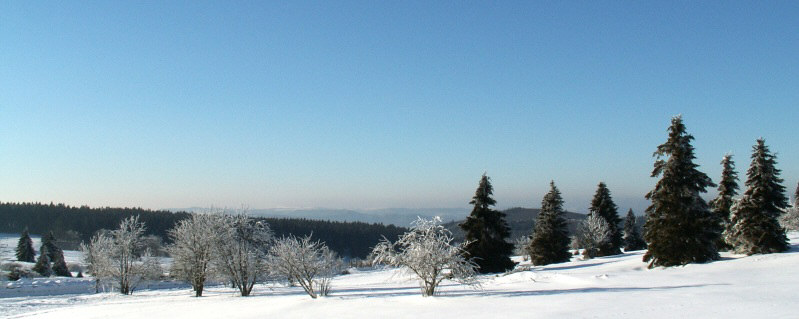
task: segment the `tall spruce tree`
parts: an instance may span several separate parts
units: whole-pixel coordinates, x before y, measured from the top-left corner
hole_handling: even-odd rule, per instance
[[[67,266],[64,258],[62,253],[62,255],[56,255],[57,259],[53,260],[52,267],[51,265],[52,272],[55,276],[68,277],[72,277],[72,275]]]
[[[672,117],[668,140],[657,148],[653,155],[656,159],[651,177],[661,176],[654,189],[645,195],[652,203],[646,210],[647,218],[644,228],[644,237],[648,245],[648,250],[642,260],[649,262],[649,268],[657,266],[673,266],[696,262],[705,262],[719,259],[719,254],[716,245],[721,229],[719,224],[710,211],[707,204],[699,195],[715,185],[709,177],[697,169],[698,165],[694,163],[694,149],[691,143],[694,137],[687,133],[681,116]]]
[[[473,258],[478,267],[478,272],[485,273],[503,272],[513,268],[515,263],[510,260],[514,246],[506,240],[510,235],[510,229],[505,220],[505,214],[491,208],[497,202],[492,198],[493,190],[489,177],[483,174],[474,196],[470,202],[474,207],[469,217],[459,225],[465,232],[465,239],[470,242],[465,248],[466,258]]]
[[[16,257],[18,261],[29,262],[35,262],[35,252],[33,246],[32,240],[30,236],[27,228],[25,228],[22,233],[17,245],[16,250]]]
[[[52,231],[50,231],[46,235],[42,237],[42,243],[40,249],[40,253],[46,251],[47,251],[48,257],[51,262],[59,259],[63,259],[63,252],[55,243],[56,239]]]
[[[718,186],[718,196],[709,202],[716,219],[719,221],[723,229],[729,229],[730,225],[731,208],[734,203],[733,197],[737,195],[739,187],[738,182],[738,175],[735,169],[735,165],[731,154],[726,154],[721,161],[722,169],[721,181]],[[727,243],[723,236],[720,236],[716,243],[719,250],[727,250],[732,247]]]
[[[731,221],[732,226],[725,234],[728,243],[732,245],[736,253],[755,254],[762,254],[786,251],[789,247],[784,228],[780,226],[778,219],[782,213],[788,206],[788,200],[785,194],[785,187],[780,184],[784,181],[779,177],[781,171],[776,168],[776,156],[771,154],[762,137],[753,147],[752,159],[745,184],[747,188],[739,202],[734,206]]]
[[[550,190],[544,197],[542,203],[542,207],[537,218],[529,248],[530,258],[534,265],[544,265],[569,261],[571,256],[569,249],[570,240],[566,221],[564,217],[563,204],[563,199],[553,180],[550,184]]]
[[[646,242],[644,240],[639,231],[636,220],[636,216],[634,214],[632,209],[629,209],[625,219],[624,228],[624,247],[625,251],[630,251],[639,250],[647,248]]]
[[[607,222],[611,230],[611,240],[606,244],[599,248],[599,256],[606,256],[620,254],[623,243],[621,230],[619,228],[620,219],[618,215],[618,208],[613,201],[609,190],[604,182],[600,182],[591,203],[591,207],[588,209],[590,214],[601,217]]]

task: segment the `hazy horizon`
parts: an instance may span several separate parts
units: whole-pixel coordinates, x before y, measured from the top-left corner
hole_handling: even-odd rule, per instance
[[[795,137],[799,106],[799,18],[799,2],[764,3],[696,2],[672,3],[630,2],[537,3],[311,2],[266,3],[188,2],[7,2],[0,3],[0,196],[3,202],[50,202],[80,205],[161,209],[179,207],[318,207],[348,209],[389,208],[467,207],[483,171],[492,178],[497,208],[538,207],[552,179],[561,190],[567,210],[585,213],[599,181],[606,182],[622,214],[630,207],[639,215],[648,204],[644,197],[657,180],[650,177],[656,147],[665,141],[671,117],[681,113],[689,133],[693,135],[699,169],[718,182],[722,155],[733,153],[742,188],[752,144],[761,136],[776,155],[790,197],[799,181],[799,153]],[[713,198],[715,188],[703,197]]]

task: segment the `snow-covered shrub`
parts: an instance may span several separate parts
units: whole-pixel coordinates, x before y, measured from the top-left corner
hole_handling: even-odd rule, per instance
[[[217,232],[221,227],[220,225],[223,221],[223,216],[208,214],[200,214],[194,213],[190,218],[180,221],[169,233],[173,243],[167,250],[173,258],[173,262],[170,274],[188,281],[192,286],[196,297],[202,296],[204,285],[211,272],[211,264],[213,257],[213,252],[217,239]]]
[[[254,284],[268,273],[267,253],[273,237],[268,224],[262,221],[257,221],[248,217],[242,213],[233,215],[223,215],[215,230],[216,236],[214,247],[214,266],[221,272],[225,274],[232,285],[239,289],[241,296],[249,296]]]
[[[529,248],[531,241],[531,236],[521,236],[514,240],[514,255],[518,256],[522,256],[525,261],[529,260],[530,253]]]
[[[145,225],[139,221],[138,216],[133,216],[122,220],[118,229],[107,232],[98,232],[88,245],[82,245],[81,249],[84,254],[84,259],[88,266],[90,271],[97,279],[98,289],[101,281],[108,280],[123,294],[131,294],[140,282],[151,279],[157,279],[163,274],[157,259],[150,256],[149,250],[143,249],[142,236],[145,230]]]
[[[574,238],[573,245],[575,249],[579,248],[583,248],[583,258],[593,258],[601,255],[602,248],[610,244],[613,233],[609,223],[603,218],[594,214],[590,214],[577,228],[577,232]]]
[[[0,271],[2,271],[4,275],[9,279],[7,280],[15,281],[21,278],[32,278],[33,274],[29,268],[24,265],[20,263],[14,262],[5,263],[0,266]]]
[[[411,229],[393,243],[385,239],[375,246],[372,253],[374,257],[373,264],[386,264],[392,266],[404,268],[409,274],[416,276],[420,279],[420,284],[423,296],[433,296],[439,284],[446,278],[450,278],[459,282],[471,285],[478,285],[475,277],[477,264],[463,257],[465,242],[458,245],[452,245],[453,238],[452,233],[441,225],[441,220],[438,216],[430,220],[419,218],[413,223]]]
[[[313,299],[319,296],[325,296],[329,293],[331,280],[340,271],[342,264],[341,260],[323,243],[319,241],[312,241],[310,236],[299,238],[292,236],[288,236],[275,241],[270,251],[270,267],[273,273],[282,278],[286,278],[291,282],[299,284]]]

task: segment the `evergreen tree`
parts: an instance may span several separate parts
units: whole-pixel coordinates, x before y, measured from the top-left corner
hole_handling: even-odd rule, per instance
[[[627,214],[624,225],[624,241],[625,245],[624,247],[625,251],[630,251],[639,250],[647,248],[647,246],[638,229],[635,216],[632,209],[630,209]]]
[[[67,266],[64,258],[63,255],[56,255],[56,259],[54,260],[51,269],[52,267],[52,272],[55,276],[68,277],[72,277],[72,275]]]
[[[51,231],[42,238],[42,243],[40,248],[40,252],[48,251],[48,257],[51,262],[59,259],[63,259],[63,252],[55,243],[56,240],[52,231]]]
[[[23,230],[17,246],[16,251],[16,256],[18,261],[29,262],[35,262],[35,252],[33,246],[32,240],[29,235],[28,229],[27,228]]]
[[[737,190],[739,189],[737,172],[735,170],[735,166],[732,155],[728,154],[723,157],[721,163],[723,168],[722,173],[721,180],[718,186],[719,193],[717,197],[709,202],[716,219],[721,223],[723,229],[727,230],[730,226],[731,207],[734,203],[733,197],[738,194]],[[719,250],[727,250],[731,248],[721,235],[716,243]]]
[[[469,217],[459,225],[465,232],[465,240],[470,243],[465,247],[465,257],[474,259],[480,273],[489,273],[502,272],[512,269],[515,263],[508,258],[512,255],[514,246],[506,240],[510,235],[510,229],[505,220],[505,214],[491,208],[497,202],[492,198],[493,190],[489,177],[483,174],[474,196],[470,202],[474,207]]]
[[[648,250],[642,260],[650,262],[649,267],[682,265],[694,262],[704,262],[719,259],[716,242],[722,229],[699,194],[706,192],[706,188],[716,186],[709,177],[697,169],[698,165],[694,163],[694,149],[691,143],[694,137],[686,133],[685,127],[680,116],[672,118],[667,142],[659,146],[654,154],[656,159],[651,177],[662,177],[645,197],[653,203],[647,208],[647,220],[644,227],[644,237],[648,245]]]
[[[613,201],[609,190],[604,182],[600,182],[591,203],[589,210],[589,214],[601,217],[607,222],[611,232],[611,239],[600,247],[597,256],[605,256],[619,254],[621,253],[620,249],[623,245],[622,238],[622,234],[619,228],[620,219],[618,215],[618,208]]]
[[[569,261],[571,256],[569,249],[570,240],[568,234],[568,230],[566,221],[564,217],[563,202],[560,192],[552,181],[550,184],[550,190],[544,197],[541,210],[536,221],[529,249],[531,262],[535,265],[544,265]]]
[[[733,213],[731,221],[732,226],[726,233],[726,239],[734,248],[737,253],[753,254],[762,253],[760,254],[786,251],[789,247],[785,230],[780,226],[778,219],[782,213],[788,206],[788,200],[785,195],[785,187],[780,184],[784,181],[779,177],[781,171],[776,168],[776,156],[771,154],[762,137],[753,148],[752,159],[745,184],[747,188],[739,202],[733,208]]]
[[[47,252],[45,247],[44,249],[40,251],[40,255],[37,261],[32,270],[38,273],[43,276],[48,277],[52,275],[52,269],[50,264],[50,260]]]

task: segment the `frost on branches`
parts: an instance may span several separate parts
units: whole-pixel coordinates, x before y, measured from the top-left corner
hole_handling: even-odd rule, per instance
[[[782,227],[789,231],[799,231],[799,184],[798,184],[795,192],[794,199],[793,207],[788,209],[780,218],[780,223]]]
[[[475,286],[479,284],[475,278],[477,267],[475,263],[463,257],[464,249],[464,244],[452,246],[453,237],[450,231],[440,225],[441,220],[438,216],[430,220],[419,218],[413,223],[410,230],[393,243],[385,239],[373,249],[374,264],[384,264],[403,268],[408,274],[419,277],[423,297],[436,295],[436,288],[446,278],[450,278],[459,282]]]
[[[149,250],[144,248],[143,234],[145,230],[145,225],[139,221],[138,216],[133,216],[123,220],[118,229],[107,232],[101,232],[94,236],[89,245],[82,245],[82,250],[84,254],[84,259],[89,266],[89,270],[97,279],[98,288],[101,281],[108,280],[123,294],[131,294],[142,280],[158,279],[162,274],[162,269],[157,259],[151,256]]]
[[[214,249],[215,254],[214,259],[216,268],[227,276],[230,281],[240,292],[242,296],[249,296],[254,284],[259,280],[265,277],[268,272],[267,254],[273,238],[272,233],[267,223],[249,218],[243,214],[224,215],[216,229],[216,237]]]
[[[196,297],[202,296],[205,282],[210,275],[214,248],[217,241],[217,230],[221,229],[223,221],[225,217],[208,213],[199,214],[195,213],[190,218],[182,220],[168,233],[174,243],[167,248],[173,260],[171,275],[184,279],[192,285]]]
[[[325,244],[319,241],[312,241],[310,236],[299,238],[292,236],[288,236],[275,241],[270,251],[270,258],[269,262],[272,273],[282,278],[286,278],[290,281],[299,284],[309,296],[315,299],[319,296],[326,296],[330,291],[332,278],[341,270],[342,263],[335,253],[328,248]]]
[[[590,214],[578,227],[575,242],[576,246],[584,249],[583,253],[583,257],[588,259],[600,256],[603,256],[602,251],[603,248],[611,245],[613,238],[613,231],[607,221],[602,217],[595,214]]]

